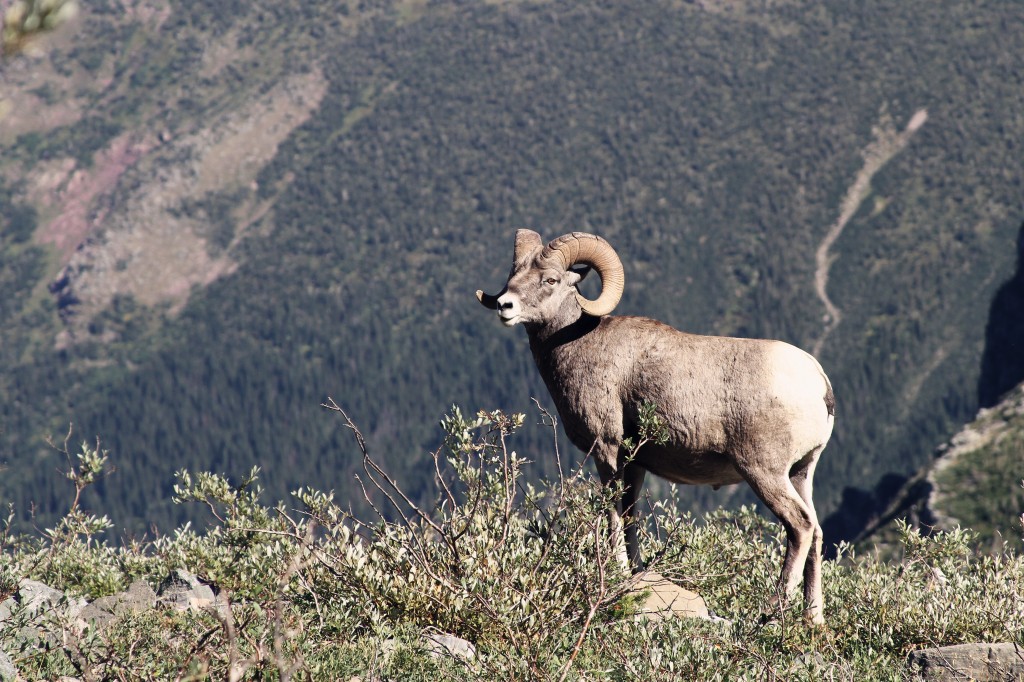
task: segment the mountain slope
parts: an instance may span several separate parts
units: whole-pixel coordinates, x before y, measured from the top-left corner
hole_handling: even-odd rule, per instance
[[[975,535],[974,543],[983,550],[997,552],[1007,547],[1019,551],[1024,545],[1024,454],[1024,384],[1020,384],[994,406],[982,409],[974,419],[939,447],[933,460],[924,466],[894,497],[889,509],[871,521],[857,542],[886,549],[896,544],[897,534],[895,522],[901,520],[929,531],[951,531],[958,527],[970,529]]]
[[[450,403],[530,411],[530,395],[546,399],[519,330],[501,331],[472,298],[472,291],[501,283],[515,227],[533,226],[549,238],[575,228],[599,232],[621,251],[629,279],[620,312],[655,316],[689,331],[783,338],[809,349],[828,332],[819,355],[837,390],[837,432],[819,467],[817,493],[822,512],[860,513],[855,502],[887,474],[906,476],[974,409],[989,302],[1013,270],[1012,247],[1020,221],[1022,75],[1015,60],[1024,47],[1024,20],[1014,2],[920,2],[651,4],[640,8],[543,3],[465,5],[458,3],[237,3],[213,8],[178,2],[90,3],[76,32],[40,61],[4,65],[9,113],[1,121],[3,212],[0,405],[2,494],[23,510],[34,500],[41,515],[57,509],[60,457],[40,442],[74,422],[77,434],[102,436],[119,470],[100,487],[108,511],[134,531],[185,520],[168,500],[172,471],[184,467],[240,472],[259,462],[273,497],[315,479],[358,506],[358,459],[346,431],[317,405],[331,395],[354,416],[376,454],[421,482],[431,475],[426,454],[440,439],[432,425]],[[923,108],[929,119],[857,192],[860,202],[829,252],[827,295],[842,316],[831,330],[815,288],[816,255],[878,140],[901,129]],[[548,429],[526,429],[514,446],[553,470]],[[690,499],[703,508],[734,498],[728,491],[693,491]]]
[[[1021,385],[995,407],[982,410],[977,419],[955,435],[926,477],[931,488],[926,507],[940,529],[949,530],[959,525],[977,531],[982,545],[1006,541],[1018,550],[1023,547],[1021,522],[1024,511],[1024,441],[1024,385]]]

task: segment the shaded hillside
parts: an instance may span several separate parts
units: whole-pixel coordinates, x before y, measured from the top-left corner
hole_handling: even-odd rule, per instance
[[[690,331],[783,338],[810,349],[826,330],[825,307],[815,293],[816,253],[873,152],[923,108],[929,121],[856,192],[856,211],[829,250],[828,297],[842,314],[820,352],[839,400],[836,435],[819,468],[816,494],[823,514],[839,508],[845,489],[871,489],[884,475],[912,473],[951,430],[974,412],[986,313],[998,286],[1013,272],[1021,179],[1023,18],[1014,2],[914,2],[643,5],[400,3],[240,3],[212,8],[190,2],[90,3],[77,33],[41,61],[18,60],[3,67],[12,103],[0,123],[2,199],[0,375],[0,496],[45,515],[56,509],[59,457],[40,443],[44,434],[100,434],[118,470],[98,489],[113,517],[170,526],[187,513],[168,502],[172,471],[183,467],[239,472],[259,462],[272,498],[313,479],[358,505],[357,458],[344,430],[317,405],[331,395],[351,413],[382,460],[408,469],[410,488],[423,490],[435,419],[451,404],[530,411],[530,395],[546,400],[520,330],[504,331],[473,301],[473,290],[495,286],[507,270],[514,228],[532,225],[549,238],[576,228],[599,232],[620,250],[629,278],[620,312],[653,315]],[[552,470],[548,429],[539,425],[518,436],[514,447]],[[700,507],[730,501],[735,492],[694,491]]]
[[[990,308],[979,385],[980,412],[936,451],[935,456],[910,477],[888,475],[872,492],[849,493],[844,503],[852,507],[858,504],[862,515],[831,519],[833,536],[842,536],[859,543],[887,548],[897,543],[897,520],[903,520],[927,532],[931,530],[948,531],[960,525],[975,532],[977,547],[998,552],[1004,542],[1018,550],[1024,542],[1024,415],[1024,371],[1021,366],[1024,338],[1021,317],[1024,305],[1024,225],[1018,239],[1019,256],[1017,273],[999,288]]]
[[[1024,380],[1024,223],[1017,238],[1018,263],[1015,275],[1000,287],[992,303],[986,328],[986,342],[978,385],[978,397],[981,407],[992,407],[1003,398],[1005,394]]]

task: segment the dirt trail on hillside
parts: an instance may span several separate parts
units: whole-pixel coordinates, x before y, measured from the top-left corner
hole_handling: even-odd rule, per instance
[[[812,350],[814,355],[819,355],[827,339],[842,319],[841,311],[828,296],[827,289],[830,268],[836,257],[830,250],[870,192],[870,184],[873,177],[886,163],[907,146],[910,139],[927,121],[928,115],[926,109],[920,109],[912,117],[903,131],[897,131],[890,116],[883,110],[879,123],[872,128],[873,140],[862,151],[864,163],[847,192],[840,206],[840,213],[836,221],[830,228],[816,251],[815,290],[826,310],[823,331]]]

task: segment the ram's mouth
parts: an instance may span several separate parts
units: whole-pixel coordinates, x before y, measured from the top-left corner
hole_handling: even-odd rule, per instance
[[[519,314],[514,314],[510,316],[504,316],[499,313],[499,318],[502,324],[506,327],[511,327],[518,323],[520,318]]]

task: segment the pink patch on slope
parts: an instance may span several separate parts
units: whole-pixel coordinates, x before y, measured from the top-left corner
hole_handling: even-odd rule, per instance
[[[58,191],[54,197],[54,202],[59,206],[57,216],[36,233],[38,243],[54,245],[60,253],[62,266],[67,264],[71,256],[90,234],[100,227],[108,212],[104,207],[93,212],[94,203],[100,197],[112,192],[125,171],[145,155],[153,146],[149,141],[133,142],[128,134],[123,134],[113,140],[107,148],[95,154],[93,167],[87,170],[81,169],[74,171],[62,190]]]

